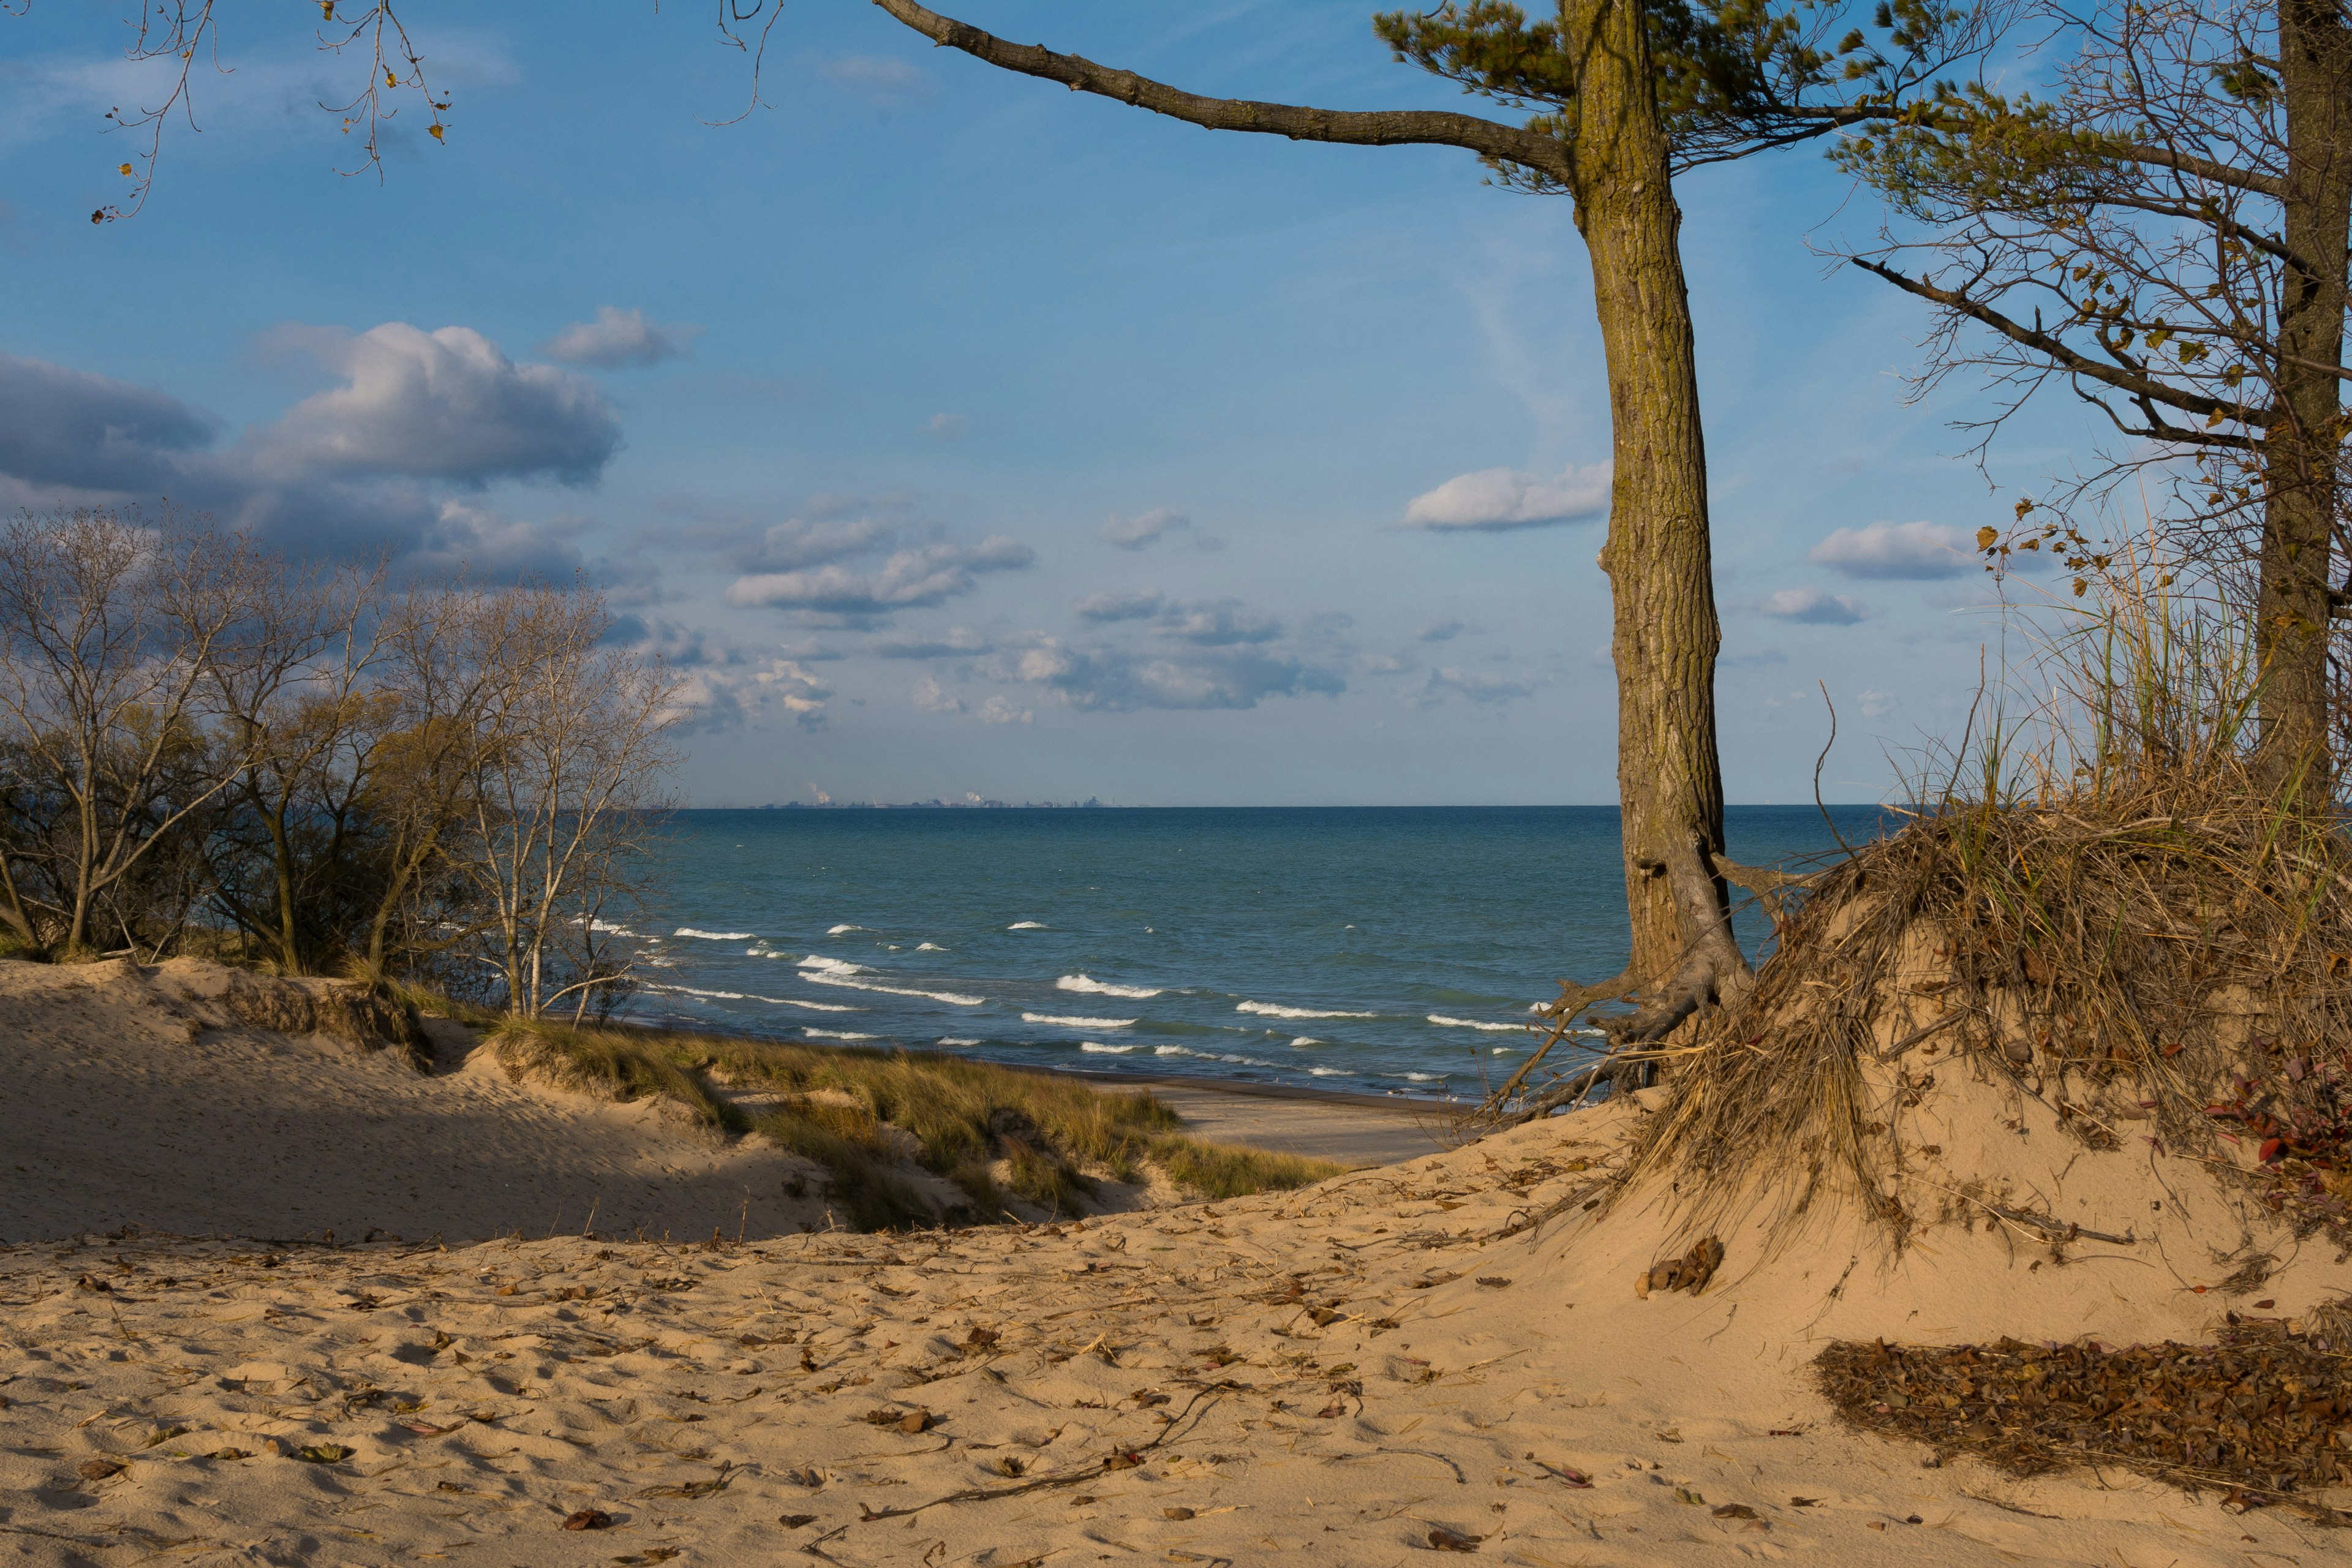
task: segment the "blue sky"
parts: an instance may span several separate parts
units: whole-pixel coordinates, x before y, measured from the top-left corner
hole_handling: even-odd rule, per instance
[[[157,77],[122,59],[122,0],[46,0],[0,36],[0,505],[173,497],[305,554],[393,552],[404,571],[590,574],[700,702],[680,783],[693,804],[977,795],[1151,804],[1604,803],[1616,794],[1606,583],[1597,569],[1610,440],[1589,278],[1567,203],[1487,188],[1469,155],[1444,149],[1339,149],[1202,132],[936,51],[866,4],[799,4],[770,37],[762,108],[739,121],[752,79],[700,7],[408,5],[402,13],[453,106],[445,146],[409,111],[391,128],[383,178],[339,176],[352,150],[320,100],[348,99],[364,65],[321,55],[296,8],[224,0],[223,75],[198,73],[197,124],[171,131],[153,198],[135,219],[93,227],[132,149],[102,114],[157,96]],[[1728,798],[1802,800],[1826,727],[1817,681],[1839,704],[1831,797],[1874,799],[1892,777],[1886,753],[1958,727],[1995,627],[1979,574],[1949,549],[2094,439],[2055,404],[1997,447],[1992,489],[1948,423],[1976,410],[1964,385],[1906,405],[1916,304],[1817,248],[1876,228],[1878,210],[1808,149],[1693,174],[1680,187],[1706,405],[1725,657],[1718,688]],[[1208,91],[1347,107],[1457,106],[1454,90],[1390,61],[1352,2],[1095,7],[1057,0],[972,0],[967,20]]]

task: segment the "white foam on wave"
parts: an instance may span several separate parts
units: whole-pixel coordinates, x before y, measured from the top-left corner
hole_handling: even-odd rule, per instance
[[[982,1043],[980,1039],[946,1037],[941,1037],[937,1040],[937,1044],[943,1047],[977,1047]]]
[[[866,980],[846,979],[831,973],[804,973],[803,978],[809,983],[931,1000],[961,1006],[977,1006],[985,1004],[985,996],[916,989],[883,984]]]
[[[1430,1024],[1441,1026],[1467,1028],[1486,1032],[1519,1032],[1527,1026],[1518,1024],[1477,1021],[1442,1015],[1428,1015],[1427,1020]]]
[[[1081,1042],[1080,1049],[1087,1052],[1123,1054],[1140,1048],[1138,1044],[1128,1044],[1113,1045],[1088,1041]]]
[[[1300,1036],[1291,1039],[1290,1044],[1293,1048],[1303,1048],[1326,1044],[1323,1040],[1311,1037]]]
[[[1320,1077],[1341,1076],[1349,1076],[1347,1069],[1332,1068],[1316,1067],[1309,1069],[1311,1076]]]
[[[943,952],[947,950],[932,942],[925,942],[918,945],[917,952]]]
[[[1413,1082],[1431,1082],[1441,1081],[1446,1075],[1409,1071],[1402,1074],[1391,1076],[1398,1076]]]
[[[718,941],[748,941],[756,939],[758,933],[744,931],[721,932],[706,931],[689,927],[679,927],[673,932],[673,936],[679,937]]]
[[[827,935],[837,935],[854,932],[866,931],[869,929],[856,924],[842,923],[829,927],[827,931]]]
[[[1240,1013],[1297,1020],[1345,1018],[1357,1019],[1375,1018],[1379,1016],[1373,1013],[1302,1008],[1244,1000],[1237,1005],[1235,1010]]]
[[[1161,989],[1122,985],[1097,981],[1083,973],[1059,976],[1055,984],[1057,989],[1076,993],[1108,995],[1130,999],[1149,999],[1161,994]]]
[[[598,919],[592,919],[589,922],[589,928],[592,931],[627,937],[633,937],[638,934],[624,924],[610,922]]]
[[[829,1030],[807,1026],[800,1032],[811,1037],[852,1041],[872,1040],[880,1037],[872,1034]]]
[[[1154,1047],[1155,1055],[1178,1057],[1277,1069],[1278,1064],[1235,1054],[1197,1051],[1181,1046],[1162,1045]]]
[[[1022,921],[1006,927],[1007,931],[1039,930],[1048,929],[1043,922],[1032,921]]]
[[[810,953],[798,961],[798,967],[840,975],[850,975],[863,973],[862,966],[848,962]]]
[[[763,996],[755,996],[756,1001],[826,1013],[856,1013],[865,1009],[844,1005],[823,1004],[791,998],[781,998]]]
[[[1024,1012],[1022,1017],[1024,1022],[1081,1029],[1097,1029],[1126,1028],[1134,1026],[1139,1020],[1132,1018],[1124,1019],[1049,1015]]]
[[[724,991],[708,990],[680,985],[652,985],[649,989],[710,999],[743,1000],[747,998],[744,994]]]

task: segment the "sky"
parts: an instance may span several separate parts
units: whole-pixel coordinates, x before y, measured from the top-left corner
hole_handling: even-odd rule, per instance
[[[1610,452],[1605,382],[1586,262],[1567,200],[1500,191],[1454,149],[1328,147],[1202,131],[941,51],[856,0],[787,7],[760,64],[718,37],[708,7],[406,0],[400,12],[450,109],[436,143],[414,100],[386,127],[380,178],[340,127],[366,63],[326,51],[298,7],[223,0],[219,60],[194,72],[194,120],[169,126],[151,199],[131,217],[93,226],[142,145],[104,116],[161,100],[164,73],[124,57],[130,0],[41,0],[0,34],[0,508],[170,501],[303,559],[389,559],[400,574],[588,581],[607,595],[620,637],[670,663],[694,705],[677,785],[690,805],[987,798],[1139,805],[1607,804],[1617,793],[1604,538]],[[1957,731],[2002,632],[1967,541],[2096,440],[2077,412],[2053,404],[2005,435],[1980,468],[1955,425],[1986,407],[1963,382],[1913,397],[1923,311],[1830,252],[1878,228],[1877,203],[1805,147],[1690,174],[1679,182],[1708,451],[1722,651],[1717,698],[1727,799],[1807,800],[1834,701],[1839,731],[1822,781],[1831,800],[1882,799],[1923,741]],[[965,20],[1211,93],[1349,108],[1481,106],[1388,57],[1360,5],[1332,0],[1105,7],[1062,0],[969,0]]]

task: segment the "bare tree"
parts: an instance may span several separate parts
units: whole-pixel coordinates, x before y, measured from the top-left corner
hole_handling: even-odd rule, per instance
[[[384,631],[378,613],[383,570],[322,569],[269,563],[251,612],[251,657],[205,666],[223,743],[250,760],[232,784],[213,838],[213,900],[234,922],[265,945],[282,973],[305,973],[335,947],[351,899],[363,891],[360,868],[373,838],[363,805],[396,697],[374,685]]]
[[[485,907],[485,962],[498,971],[509,1011],[531,1018],[570,997],[581,1007],[618,973],[600,937],[608,914],[634,905],[646,880],[655,826],[668,805],[658,781],[675,760],[667,733],[678,719],[677,681],[659,666],[604,642],[612,616],[595,593],[527,589],[484,596],[472,607],[477,638],[505,652],[479,713],[468,838],[451,849]]]
[[[18,517],[0,531],[0,712],[24,803],[45,796],[55,808],[45,823],[16,822],[0,855],[0,917],[30,946],[85,949],[97,900],[134,868],[157,841],[232,784],[250,761],[240,745],[212,746],[204,728],[207,671],[254,658],[252,614],[260,572],[245,540],[187,528],[170,516],[151,528],[131,514],[78,509]]]
[[[1909,121],[1871,128],[1840,154],[1914,225],[1853,261],[1937,308],[1923,387],[1966,368],[1980,374],[2001,395],[1998,411],[1977,428],[1987,443],[2039,391],[2063,387],[2101,411],[2127,444],[2059,491],[2060,509],[2153,468],[2172,494],[2179,543],[2208,558],[2235,554],[2256,566],[2252,615],[2263,667],[2261,745],[2273,780],[2329,778],[2330,627],[2352,602],[2330,567],[2346,560],[2343,388],[2347,243],[2352,243],[2352,19],[2340,0],[2042,0],[2032,13],[2060,58],[2053,98],[1948,89]],[[2037,524],[2027,502],[2014,547],[2063,547],[2077,536],[2063,523]],[[2106,563],[2097,546],[2075,547],[2076,564],[2092,574]]]

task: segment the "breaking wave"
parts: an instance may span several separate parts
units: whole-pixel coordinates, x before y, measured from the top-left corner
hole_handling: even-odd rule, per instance
[[[1486,1032],[1521,1032],[1528,1026],[1514,1023],[1484,1022],[1440,1015],[1427,1015],[1427,1023],[1440,1026],[1466,1028]]]
[[[1048,929],[1043,922],[1032,921],[1022,921],[1006,927],[1007,931],[1035,930]]]
[[[1059,976],[1055,984],[1057,989],[1076,993],[1108,995],[1130,999],[1146,999],[1161,995],[1161,989],[1122,985],[1097,981],[1083,973]]]
[[[672,934],[678,937],[717,941],[745,941],[755,940],[758,933],[744,931],[722,932],[706,931],[689,927],[679,927]]]
[[[1140,1048],[1139,1045],[1129,1044],[1111,1045],[1088,1041],[1080,1043],[1080,1050],[1087,1052],[1123,1054]]]
[[[1301,1008],[1244,1000],[1236,1006],[1236,1012],[1293,1020],[1345,1018],[1355,1019],[1370,1019],[1378,1016],[1376,1013]]]
[[[851,980],[830,972],[814,972],[803,974],[803,979],[811,983],[876,993],[927,999],[961,1006],[977,1006],[985,1004],[985,996],[931,991],[883,984],[866,980]]]
[[[1139,1020],[1131,1018],[1125,1019],[1048,1015],[1023,1012],[1023,1022],[1071,1028],[1092,1029],[1127,1028],[1135,1025]]]

